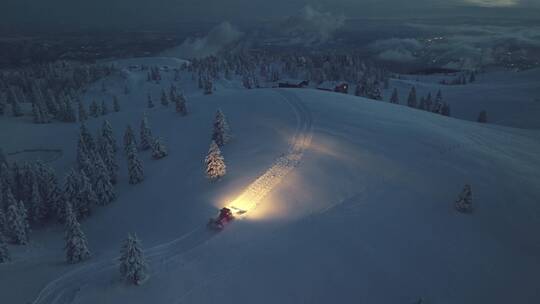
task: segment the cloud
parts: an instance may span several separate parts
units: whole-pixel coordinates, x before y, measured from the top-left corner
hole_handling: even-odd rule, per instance
[[[415,39],[409,38],[390,38],[392,39],[377,40],[368,47],[377,54],[377,58],[387,61],[400,62],[412,62],[419,59],[414,55],[424,47],[422,43]]]
[[[345,22],[345,17],[342,15],[336,15],[329,12],[322,12],[315,9],[311,6],[307,5],[300,10],[296,15],[290,16],[280,25],[280,31],[287,33],[290,36],[306,44],[320,43],[328,41],[334,34],[338,30],[344,26]]]
[[[531,51],[537,54],[540,50],[540,26],[510,26],[492,25],[486,26],[472,25],[448,26],[428,24],[409,24],[427,33],[432,33],[431,39],[399,39],[395,38],[375,41],[369,47],[376,59],[388,61],[408,63],[418,60],[418,62],[429,62],[435,65],[467,69],[471,69],[496,63],[499,59],[503,58],[510,52],[514,53]]]
[[[522,1],[518,0],[463,0],[466,2],[464,3],[485,7],[508,7],[515,6],[521,4]]]
[[[223,22],[212,29],[205,37],[199,38],[188,38],[179,46],[171,50],[165,52],[165,56],[173,56],[181,58],[198,58],[213,55],[224,49],[226,47],[238,41],[244,34],[231,25],[229,22]]]

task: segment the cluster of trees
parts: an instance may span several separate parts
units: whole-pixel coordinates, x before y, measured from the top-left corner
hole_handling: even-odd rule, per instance
[[[325,81],[345,81],[351,83],[360,83],[370,95],[375,90],[374,86],[381,84],[386,88],[389,74],[386,70],[364,61],[360,54],[337,54],[333,53],[321,54],[305,54],[301,55],[288,53],[278,54],[273,54],[261,52],[242,52],[240,53],[229,53],[192,60],[191,64],[181,68],[192,73],[192,80],[198,80],[199,88],[209,95],[213,91],[213,81],[220,79],[231,79],[233,75],[241,76],[243,87],[250,89],[259,87],[261,82],[274,82],[286,77],[308,80],[312,83],[319,84]]]
[[[163,89],[161,93],[160,100],[161,106],[168,107],[170,103],[174,103],[176,112],[183,116],[188,115],[187,105],[185,96],[181,92],[179,93],[175,85],[171,83],[170,89],[169,87],[168,93]],[[149,92],[147,99],[147,107],[151,109],[155,107],[152,96]]]
[[[465,85],[468,83],[472,83],[476,81],[476,72],[474,71],[470,71],[472,72],[464,73],[449,81],[445,79],[441,80],[439,84],[448,85]]]
[[[26,115],[23,104],[31,103],[34,123],[49,123],[53,119],[64,122],[76,122],[76,117],[74,103],[79,99],[79,95],[85,90],[86,86],[94,82],[98,79],[112,74],[115,70],[113,66],[86,65],[62,61],[54,63],[31,66],[15,70],[0,72],[0,115],[6,115],[10,112],[15,117]]]
[[[91,102],[87,109],[83,101],[78,101],[78,119],[81,123],[89,119],[89,117],[97,118],[97,117],[106,115],[110,112],[109,107],[107,103],[103,98],[100,104],[94,98]],[[117,96],[112,96],[113,110],[115,112],[120,112],[120,104]]]
[[[406,105],[410,107],[439,114],[446,116],[450,116],[450,105],[443,101],[442,93],[439,89],[434,99],[430,91],[425,97],[421,97],[419,101],[417,95],[416,87],[413,86],[409,92],[407,99]],[[396,104],[400,104],[399,96],[397,88],[394,88],[390,97],[389,102]]]
[[[231,137],[230,130],[228,123],[222,111],[218,110],[216,114],[213,126],[212,140],[210,146],[208,153],[205,159],[206,169],[206,174],[209,179],[213,181],[218,180],[226,174],[226,165],[223,157],[221,153],[220,147],[222,147],[229,141]]]

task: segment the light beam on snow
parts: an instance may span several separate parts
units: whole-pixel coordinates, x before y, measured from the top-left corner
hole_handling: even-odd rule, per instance
[[[298,123],[294,137],[291,139],[288,152],[280,156],[269,169],[260,176],[253,182],[236,198],[226,206],[234,211],[237,215],[241,216],[255,209],[263,200],[283,179],[287,174],[299,164],[305,150],[310,146],[312,137],[311,126],[312,125],[310,113],[303,105],[296,95],[286,91],[278,91],[284,96],[295,112]]]

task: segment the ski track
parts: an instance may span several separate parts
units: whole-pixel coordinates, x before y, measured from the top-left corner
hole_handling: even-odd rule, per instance
[[[277,186],[289,172],[299,165],[305,150],[309,146],[312,139],[312,128],[313,120],[310,112],[298,96],[289,90],[277,89],[273,91],[282,97],[292,109],[295,114],[297,121],[296,129],[287,152],[280,156],[270,168],[253,182],[246,189],[235,201],[249,201],[250,205],[246,211],[254,210],[261,203],[265,196]],[[45,286],[32,303],[37,304],[65,304],[72,303],[75,299],[82,286],[106,271],[116,272],[118,265],[118,257],[112,256],[107,256],[98,261],[94,261],[89,264],[83,265],[59,277]],[[201,225],[179,237],[170,241],[145,250],[146,257],[151,270],[158,269],[169,262],[174,258],[192,251],[208,242],[217,233],[206,229],[205,225]],[[245,213],[244,217],[249,215]],[[215,275],[219,277],[220,273]]]

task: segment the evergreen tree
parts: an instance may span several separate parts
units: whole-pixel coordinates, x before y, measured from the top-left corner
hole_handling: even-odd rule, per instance
[[[159,137],[156,137],[153,143],[152,148],[152,157],[155,159],[159,159],[163,158],[168,155],[168,153],[165,146],[162,142]]]
[[[79,177],[79,191],[77,197],[78,206],[73,206],[76,213],[78,217],[83,218],[89,216],[93,205],[98,205],[99,203],[97,196],[93,188],[92,184],[90,180],[84,172],[80,172]]]
[[[220,147],[224,146],[230,139],[230,132],[228,124],[226,119],[225,116],[221,110],[218,110],[215,117],[214,126],[212,137],[212,140]]]
[[[120,271],[121,275],[131,283],[136,285],[140,285],[148,278],[147,269],[147,264],[141,247],[141,243],[135,234],[134,236],[128,235],[128,238],[124,242],[121,249],[120,254]]]
[[[469,83],[475,82],[476,80],[476,76],[474,71],[472,72],[471,72],[469,80]]]
[[[183,94],[180,94],[174,99],[176,108],[176,112],[183,116],[187,115],[187,109],[186,102],[185,98]]]
[[[416,88],[413,86],[409,94],[407,104],[410,107],[416,108],[417,107],[417,103]]]
[[[106,103],[104,99],[102,99],[101,106],[100,111],[101,109],[101,115],[107,115],[109,111]]]
[[[118,96],[113,96],[113,108],[114,112],[120,112],[120,106],[119,101],[117,97]],[[129,90],[127,94],[126,92],[126,96],[129,92]],[[127,86],[126,87],[127,89]]]
[[[123,139],[124,145],[124,149],[127,154],[131,148],[131,144],[132,145],[136,147],[137,145],[135,137],[133,130],[130,125],[128,125],[125,131]]]
[[[78,113],[79,121],[82,122],[86,121],[88,118],[88,116],[83,102],[81,101],[79,101],[78,106]]]
[[[88,130],[84,122],[80,124],[80,135],[82,139],[82,142],[84,145],[85,152],[89,153],[94,152],[96,147],[95,144],[94,140],[91,134]]]
[[[1,232],[0,233],[0,264],[9,262],[11,259],[11,258],[7,244],[5,239]]]
[[[149,92],[147,99],[147,107],[149,108],[153,108],[154,106],[153,99],[152,101],[152,97]]]
[[[169,104],[169,100],[165,91],[166,90],[162,90],[161,96],[160,101],[161,99],[161,104],[164,106],[168,106]]]
[[[8,234],[12,242],[19,245],[24,245],[28,243],[27,225],[26,220],[21,212],[17,203],[9,205],[7,211],[6,226]]]
[[[128,163],[129,181],[130,184],[138,184],[144,180],[144,175],[143,166],[141,161],[138,156],[138,152],[134,143],[133,143],[128,147],[127,159]]]
[[[218,145],[212,140],[209,150],[208,154],[205,159],[206,167],[206,174],[209,179],[213,180],[217,180],[222,177],[226,174],[226,166],[220,150]]]
[[[73,211],[70,203],[66,201],[65,211],[66,209],[65,234],[65,238],[66,244],[65,248],[66,252],[66,259],[68,263],[77,263],[87,259],[90,257],[90,253],[85,236],[81,229],[76,217],[75,213]]]
[[[97,118],[99,116],[100,112],[99,106],[98,105],[96,101],[97,100],[92,100],[92,101],[89,108],[90,116]]]
[[[487,112],[484,110],[482,110],[479,114],[477,121],[481,123],[487,123]]]
[[[146,114],[141,121],[140,134],[140,146],[141,150],[147,150],[151,148],[151,145],[153,141],[152,136],[152,134],[148,121]]]
[[[435,102],[436,103],[442,103],[442,101],[443,99],[441,90],[439,89],[436,95]]]
[[[397,88],[394,88],[390,99],[390,103],[398,104],[399,102],[399,98]]]
[[[32,188],[31,201],[31,208],[32,208],[30,213],[32,221],[35,223],[39,223],[46,219],[48,210],[45,204],[45,201],[43,200],[39,191],[38,183],[34,181],[34,184]]]
[[[76,118],[75,111],[73,107],[72,102],[70,98],[66,98],[65,101],[64,113],[63,118],[64,116],[64,121],[69,122],[76,122]]]
[[[112,148],[108,142],[102,137],[99,146],[99,153],[101,158],[107,169],[109,175],[109,179],[112,184],[116,184],[117,178],[118,166],[116,160],[116,156]]]
[[[468,213],[472,211],[472,193],[471,186],[467,183],[464,187],[464,188],[460,194],[458,199],[455,203],[455,207],[459,212]]]
[[[98,205],[106,205],[115,200],[116,196],[113,186],[111,182],[111,178],[109,170],[106,166],[99,155],[96,159],[96,179],[93,185],[93,189],[94,189],[97,197],[97,201]]]
[[[54,212],[59,203],[60,197],[60,191],[58,186],[58,182],[55,174],[52,168],[40,162],[36,163],[36,180],[38,184],[39,191],[45,207],[46,211],[46,216],[48,216]]]
[[[110,121],[104,120],[102,127],[101,134],[102,137],[108,144],[112,149],[113,153],[117,151],[117,145],[112,128],[112,127],[109,122]]]

